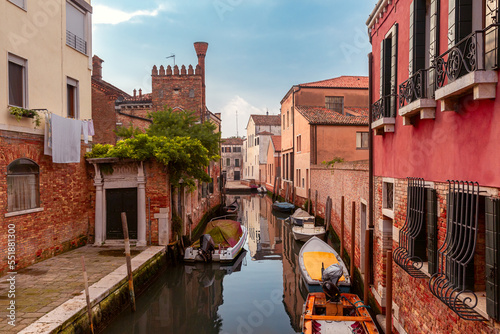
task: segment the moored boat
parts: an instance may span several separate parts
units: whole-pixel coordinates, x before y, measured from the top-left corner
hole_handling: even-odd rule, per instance
[[[357,295],[347,293],[343,293],[335,300],[331,300],[324,292],[317,292],[308,294],[301,319],[301,326],[304,334],[326,333],[369,334],[379,333],[374,321],[371,317],[366,306],[362,304],[362,302]]]
[[[337,284],[341,292],[350,292],[351,283],[351,279],[344,263],[336,251],[330,246],[319,238],[314,236],[307,241],[302,247],[299,253],[299,267],[303,278],[310,293],[311,292],[321,292],[322,288],[320,284],[322,279],[322,270],[327,268],[334,264],[341,265],[343,274],[340,278]]]
[[[306,211],[301,209],[302,208],[298,208],[289,218],[291,223],[296,226],[303,226],[305,222],[306,223],[310,223],[314,224],[315,222],[315,217],[311,215]]]
[[[199,240],[185,250],[184,260],[189,262],[193,261],[212,262],[210,261],[221,262],[232,262],[242,250],[248,235],[247,229],[238,222],[224,217],[217,217],[210,221],[205,229],[204,233]]]
[[[234,212],[238,211],[239,205],[237,199],[235,199],[232,203],[228,205],[223,207],[223,210],[228,213],[236,213]]]
[[[304,242],[315,236],[319,238],[323,238],[326,233],[326,230],[324,226],[315,226],[315,217],[309,214],[305,211],[299,208],[294,214],[289,217],[293,224],[292,231],[295,240]]]
[[[275,201],[272,206],[274,210],[276,210],[282,212],[290,212],[295,208],[294,204],[289,203],[287,202],[283,202]]]

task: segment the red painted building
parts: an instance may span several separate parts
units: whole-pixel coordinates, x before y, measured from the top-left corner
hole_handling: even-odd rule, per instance
[[[499,43],[498,26],[495,22],[498,15],[498,1],[440,0],[379,0],[367,22],[372,49],[369,59],[371,94],[370,98],[373,158],[374,216],[374,270],[372,292],[382,308],[386,305],[386,275],[384,262],[387,250],[393,250],[393,326],[399,333],[498,333],[500,316],[499,243],[500,209],[499,202],[500,174],[495,169],[500,163],[500,128],[493,125],[500,119],[500,93],[498,85]]]

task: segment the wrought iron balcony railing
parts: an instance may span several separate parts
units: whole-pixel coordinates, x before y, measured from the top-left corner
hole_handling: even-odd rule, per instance
[[[398,98],[397,94],[391,94],[382,97],[372,105],[372,121],[374,122],[382,118],[396,118],[396,107]]]
[[[68,29],[66,32],[66,44],[71,47],[80,52],[86,54],[87,52],[87,42],[83,39],[77,36],[70,31]]]
[[[430,73],[431,68],[423,69],[418,71],[407,80],[399,86],[399,106],[400,108],[411,103],[418,99],[432,98],[434,91],[434,87],[428,87],[428,77]]]
[[[439,56],[435,58],[434,62],[436,81],[436,88],[440,88],[453,81],[467,74],[475,71],[495,69],[498,68],[498,28],[499,24],[493,24],[482,30],[476,31],[472,33],[460,41],[454,46]]]

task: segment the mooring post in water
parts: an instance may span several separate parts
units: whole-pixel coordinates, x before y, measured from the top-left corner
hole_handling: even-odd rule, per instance
[[[311,213],[311,190],[309,187],[308,192],[308,197],[307,201],[308,203],[307,207],[307,211],[310,215]]]
[[[124,237],[125,249],[126,261],[129,287],[129,291],[130,295],[132,311],[135,312],[136,308],[135,302],[135,298],[133,282],[133,276],[131,263],[130,246],[129,236],[128,229],[126,213],[122,211],[121,215],[122,225]]]
[[[88,314],[91,332],[93,334],[94,332],[92,317],[92,310],[90,300],[88,282],[88,278],[86,269],[84,256],[82,254],[81,258],[83,270],[84,283],[86,299],[87,307]]]
[[[386,271],[387,269],[386,278],[386,287],[387,291],[386,302],[386,329],[385,334],[392,333],[392,250],[387,251],[386,264]]]
[[[340,245],[340,255],[342,259],[344,255],[344,226],[345,222],[344,211],[344,196],[342,196],[341,199],[341,226]]]
[[[292,200],[292,204],[296,205],[295,204],[296,196],[296,187],[293,187],[292,194],[293,192]]]
[[[370,246],[370,230],[366,228],[365,233],[365,243],[364,248],[365,246],[364,267],[364,304],[367,305],[369,304],[369,291],[370,269],[369,265],[370,261],[370,254],[369,250]]]
[[[314,214],[315,215],[317,216],[318,214],[318,192],[316,189],[315,194],[315,199]]]
[[[354,266],[355,260],[355,204],[356,204],[353,200],[352,205],[352,212],[351,233],[351,252],[350,257],[351,255],[350,266],[350,271],[351,279],[355,278],[354,277],[354,272],[355,264]]]

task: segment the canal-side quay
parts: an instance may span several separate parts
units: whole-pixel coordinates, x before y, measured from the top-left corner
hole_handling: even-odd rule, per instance
[[[123,245],[95,247],[89,245],[65,253],[18,271],[15,277],[15,285],[11,284],[12,280],[8,281],[11,276],[7,275],[0,278],[0,333],[61,333],[90,332],[86,305],[81,257],[84,256],[88,275],[89,290],[94,323],[98,329],[129,304],[127,272]],[[151,247],[132,247],[131,251],[136,295],[141,292],[166,264],[166,248],[158,246]],[[8,310],[11,300],[15,302],[15,313]],[[15,288],[15,296],[9,297],[9,291]],[[15,326],[8,324],[13,318]]]

